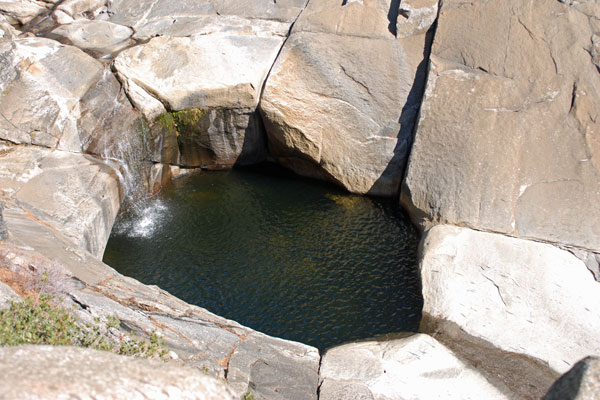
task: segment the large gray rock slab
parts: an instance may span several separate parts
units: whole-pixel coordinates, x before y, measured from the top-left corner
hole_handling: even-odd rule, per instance
[[[588,357],[575,364],[571,369],[555,382],[548,392],[543,398],[543,400],[560,400],[564,399],[577,400],[596,400],[600,399],[600,359],[597,357]]]
[[[150,153],[156,153],[157,139],[144,126],[141,113],[134,109],[121,86],[110,69],[75,47],[63,45],[53,40],[38,38],[12,39],[0,40],[0,61],[2,68],[0,75],[0,139],[19,144],[29,144],[59,149],[71,152],[85,152],[128,161],[151,159]]]
[[[162,19],[171,19],[171,21],[184,17],[194,17],[208,15],[215,15],[216,13],[211,1],[207,0],[174,2],[167,0],[160,0],[140,2],[134,2],[127,0],[113,0],[108,6],[108,18],[111,22],[131,27],[135,29],[144,24]]]
[[[144,138],[140,113],[133,109],[119,83],[109,69],[77,48],[63,45],[53,40],[38,38],[0,40],[0,62],[3,67],[0,76],[0,139],[19,144],[30,144],[75,152],[82,151],[114,157],[113,147],[126,145],[143,150],[145,139],[149,142],[152,138]],[[143,155],[128,158],[142,159]]]
[[[195,35],[204,35],[218,33],[222,33],[248,35],[272,35],[286,37],[290,28],[290,24],[281,22],[257,19],[250,19],[237,16],[218,15],[203,15],[190,17],[164,18],[153,20],[137,25],[133,39],[140,41],[146,41],[156,36],[185,37]]]
[[[77,245],[98,257],[102,255],[121,201],[121,191],[118,171],[101,160],[91,156],[67,152],[33,149],[19,146],[7,149],[0,154],[0,183],[2,183],[3,194],[26,210],[35,218],[57,230],[74,241]]]
[[[469,3],[454,0],[443,2],[433,46],[428,81],[400,201],[416,222],[425,228],[436,223],[447,223],[562,244],[598,252],[600,248],[600,209],[597,205],[600,185],[600,138],[596,113],[600,99],[600,77],[596,64],[599,5],[595,2],[563,2],[546,0],[529,3],[518,1],[491,2],[479,1]],[[469,21],[470,29],[463,29],[465,21]]]
[[[160,161],[181,164],[187,166],[201,166],[214,169],[227,168],[237,163],[251,163],[264,159],[266,152],[263,127],[256,110],[264,81],[285,38],[270,34],[242,34],[218,32],[217,33],[187,37],[156,37],[146,44],[123,51],[117,58],[114,65],[121,79],[147,117],[159,116],[150,121],[152,135],[165,137],[165,142],[177,141],[181,158],[175,161],[172,157]],[[162,135],[156,134],[158,128]]]
[[[0,41],[0,61],[3,71],[0,77],[0,138],[15,143],[55,147],[71,151],[81,151],[81,144],[78,136],[77,121],[82,112],[79,101],[86,93],[102,77],[104,68],[101,64],[75,47],[65,46],[51,40],[39,38],[23,38],[25,39],[5,40]]]
[[[100,21],[81,20],[65,25],[61,25],[56,28],[46,36],[77,47],[98,58],[109,56],[116,54],[121,50],[135,43],[131,38],[133,31],[131,28],[105,21]]]
[[[252,1],[218,0],[182,1],[175,3],[165,0],[160,0],[149,2],[133,2],[125,0],[113,0],[108,6],[108,19],[112,22],[134,28],[138,32],[140,28],[152,24],[160,24],[169,22],[173,25],[187,24],[191,20],[201,21],[206,17],[239,17],[261,23],[260,21],[272,21],[285,23],[288,27],[295,20],[306,5],[307,0],[282,0],[274,1],[268,0]]]
[[[249,388],[258,398],[281,399],[317,399],[318,376],[320,357],[318,349],[295,342],[273,338],[258,332],[250,332],[236,347],[230,355],[228,366],[227,380],[230,385],[240,393]],[[280,355],[287,354],[286,358]]]
[[[261,101],[260,110],[267,130],[270,151],[280,163],[303,175],[330,180],[353,192],[380,195],[392,195],[397,193],[407,155],[425,76],[422,63],[427,42],[425,34],[420,33],[401,39],[396,38],[388,20],[389,4],[383,1],[347,2],[318,0],[310,2],[299,18],[268,78]]]
[[[0,348],[0,373],[3,378],[3,383],[0,387],[0,399],[31,399],[84,398],[173,399],[215,399],[234,399],[233,395],[223,383],[194,369],[154,361],[131,358],[94,350],[63,346],[20,346]]]
[[[153,39],[147,44],[134,47],[121,53],[115,61],[115,67],[119,73],[134,81],[140,86],[160,99],[172,111],[194,108],[233,108],[248,111],[255,109],[258,103],[261,86],[283,42],[283,38],[270,36],[249,36],[217,34],[215,35],[202,35],[186,38],[157,37]]]
[[[600,285],[581,261],[570,253],[550,245],[441,224],[433,228],[423,238],[420,264],[424,303],[421,328],[424,332],[433,333],[446,343],[456,343],[459,348],[466,342],[479,346],[486,346],[503,352],[530,358],[532,367],[546,365],[553,371],[563,373],[584,356],[600,354],[600,314],[597,307],[600,301]]]
[[[405,338],[389,340],[371,340],[338,346],[328,350],[323,357],[320,372],[320,400],[343,400],[358,399],[387,400],[398,399],[507,399],[512,398],[510,391],[497,382],[492,382],[468,363],[460,359],[450,350],[428,335],[418,334]]]

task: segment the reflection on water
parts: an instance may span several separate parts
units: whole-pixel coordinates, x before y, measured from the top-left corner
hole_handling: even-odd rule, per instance
[[[155,284],[184,300],[268,334],[306,343],[322,349],[345,342],[391,332],[415,331],[418,327],[422,302],[416,268],[417,234],[393,202],[350,195],[328,185],[258,170],[234,170],[223,172],[210,172],[182,178],[167,185],[156,199],[137,215],[120,214],[106,249],[104,260],[120,272],[148,284]]]

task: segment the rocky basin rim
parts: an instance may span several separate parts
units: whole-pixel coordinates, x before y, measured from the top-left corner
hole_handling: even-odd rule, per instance
[[[0,3],[0,256],[3,270],[30,276],[52,270],[52,287],[74,306],[80,321],[120,319],[115,336],[133,334],[148,338],[158,331],[174,355],[171,362],[200,369],[228,384],[225,390],[199,378],[193,384],[229,391],[237,399],[250,391],[259,399],[419,398],[538,398],[564,395],[564,390],[597,395],[597,360],[600,330],[600,208],[600,142],[597,112],[600,102],[600,4],[591,0],[482,1],[439,0],[293,0],[274,2],[207,0],[197,2],[72,0],[59,1],[15,0]],[[422,333],[408,338],[372,341],[338,346],[321,357],[315,348],[267,336],[178,300],[161,289],[124,277],[99,260],[125,192],[124,183],[153,191],[186,168],[220,169],[260,162],[269,158],[303,176],[331,181],[353,193],[390,196],[400,194],[400,204],[424,232],[418,257],[424,298]],[[34,378],[43,390],[54,383],[40,370]],[[2,353],[13,358],[27,350],[2,349]],[[3,285],[1,301],[17,295]],[[74,353],[84,364],[95,358]],[[51,347],[42,351],[50,361],[54,356]],[[63,379],[63,391],[75,390]]]

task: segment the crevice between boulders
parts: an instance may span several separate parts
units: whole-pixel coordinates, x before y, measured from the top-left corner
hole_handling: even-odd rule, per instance
[[[417,76],[420,69],[424,69],[424,81],[422,89],[417,95],[415,92],[414,96],[418,96],[418,108],[414,120],[414,124],[412,128],[408,145],[408,153],[406,157],[406,164],[403,173],[403,177],[397,193],[396,200],[399,200],[406,175],[408,170],[408,166],[410,162],[410,158],[412,151],[412,145],[417,134],[419,122],[421,117],[421,110],[425,94],[429,80],[430,68],[430,61],[432,49],[436,33],[443,0],[439,0],[438,3],[437,16],[426,34],[425,46],[423,55],[424,57],[422,62],[417,69]],[[398,201],[401,207],[406,213],[407,211],[402,202]],[[408,103],[412,92],[406,102]]]
[[[306,0],[304,6],[290,25],[288,32],[283,42],[268,71],[263,82],[258,98],[259,98],[258,104],[255,112],[256,112],[259,116],[264,126],[264,121],[262,121],[262,117],[258,111],[265,87],[268,80],[271,74],[272,69],[277,62],[285,45],[291,34],[294,26],[310,2],[310,0]]]

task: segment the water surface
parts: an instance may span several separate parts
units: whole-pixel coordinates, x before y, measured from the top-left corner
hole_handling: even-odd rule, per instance
[[[351,195],[326,184],[291,177],[284,173],[262,168],[221,172],[207,172],[179,179],[168,184],[157,197],[149,202],[142,213],[123,213],[118,218],[106,249],[104,261],[125,275],[133,277],[147,284],[155,284],[186,301],[268,334],[309,344],[323,349],[337,344],[387,333],[417,330],[422,302],[416,269],[417,233],[393,202]]]

